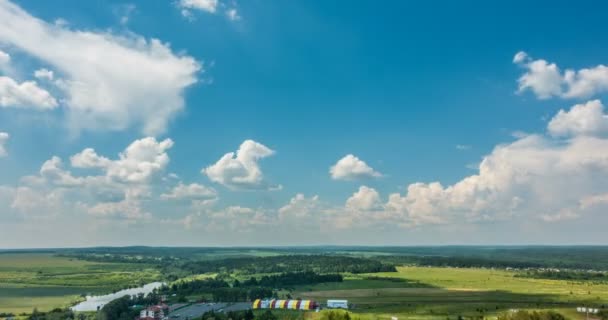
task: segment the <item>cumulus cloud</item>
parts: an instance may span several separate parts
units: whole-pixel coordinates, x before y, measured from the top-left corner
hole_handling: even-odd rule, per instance
[[[9,154],[8,153],[6,149],[6,145],[10,137],[11,136],[7,133],[5,132],[0,132],[0,158],[5,157]]]
[[[353,194],[350,198],[348,198],[345,205],[347,209],[358,210],[371,210],[379,208],[381,204],[380,196],[378,192],[374,189],[366,186],[361,186],[358,191]]]
[[[210,180],[232,189],[276,189],[281,186],[271,185],[266,181],[258,163],[261,159],[274,155],[274,151],[262,144],[251,140],[245,140],[236,152],[231,152],[227,153],[214,164],[203,169],[201,172],[209,177]]]
[[[176,3],[177,8],[179,9],[183,17],[191,21],[195,19],[195,11],[202,12],[210,14],[215,14],[222,11],[224,12],[226,18],[230,21],[237,21],[242,19],[236,6],[236,2],[232,1],[231,5],[227,5],[216,0],[178,0]]]
[[[151,213],[142,209],[140,201],[128,198],[118,202],[103,202],[94,204],[90,206],[82,206],[90,215],[102,218],[123,218],[129,220],[139,220],[151,218]]]
[[[523,52],[518,52],[513,59],[514,63],[518,64],[527,70],[518,80],[518,92],[523,92],[530,89],[539,99],[547,99],[556,96],[562,95],[563,78],[557,65],[553,63],[549,63],[543,59],[528,61],[529,59],[527,55]]]
[[[587,98],[608,91],[608,67],[601,64],[590,68],[584,68],[579,70],[567,69],[563,73],[555,63],[550,63],[543,59],[539,59],[535,60],[531,58],[524,52],[518,52],[514,57],[513,62],[519,65],[527,71],[518,79],[518,91],[522,92],[530,90],[540,99],[547,99],[552,97],[571,98]]]
[[[497,146],[489,155],[485,156],[479,167],[479,173],[465,178],[452,185],[444,186],[440,182],[424,183],[416,183],[409,185],[405,196],[391,195],[389,201],[396,210],[404,210],[410,215],[440,220],[451,220],[462,217],[472,220],[490,220],[515,218],[540,219],[547,221],[559,221],[576,218],[583,215],[588,208],[579,204],[591,194],[608,190],[608,162],[607,157],[608,141],[591,133],[598,133],[597,128],[589,129],[580,125],[579,113],[583,112],[583,117],[603,119],[604,115],[600,112],[587,112],[581,108],[600,108],[598,102],[591,102],[585,105],[574,106],[569,112],[560,112],[549,126],[549,132],[570,135],[566,141],[540,135],[530,135],[524,136],[510,143]],[[597,120],[585,119],[592,122]]]
[[[43,191],[27,186],[21,186],[13,189],[11,208],[23,214],[28,215],[41,217],[42,216],[52,217],[58,215],[62,210],[66,208],[64,196],[62,190],[57,190]]]
[[[170,139],[159,141],[151,137],[134,140],[115,160],[99,155],[90,147],[70,157],[71,168],[85,169],[86,174],[77,175],[68,170],[60,157],[54,156],[42,164],[38,174],[21,178],[21,186],[14,188],[12,208],[20,212],[29,213],[33,211],[55,214],[70,214],[84,213],[100,219],[124,219],[131,220],[148,219],[152,214],[144,208],[144,204],[151,198],[154,187],[155,177],[160,175],[170,161],[166,151],[172,147],[173,143]],[[191,197],[193,201],[201,197],[203,191],[211,193],[211,189],[204,191],[195,185],[176,187],[167,197]],[[41,210],[48,205],[48,211]]]
[[[373,188],[362,186],[345,201],[344,207],[336,207],[326,210],[324,219],[327,225],[333,225],[338,229],[361,228],[377,228],[382,229],[395,227],[400,228],[409,228],[423,225],[444,223],[437,213],[423,210],[420,206],[412,206],[406,198],[396,193],[389,195],[388,200],[384,201],[378,192]]]
[[[177,186],[174,187],[171,191],[167,193],[161,194],[161,199],[170,200],[181,200],[185,199],[190,200],[213,199],[217,197],[217,192],[212,188],[207,187],[200,184],[194,183],[187,185],[180,182]]]
[[[608,116],[604,112],[604,107],[600,100],[594,100],[583,104],[578,104],[572,107],[569,111],[561,110],[551,119],[548,125],[548,130],[551,135],[556,136],[592,135],[600,135],[608,133]]]
[[[581,218],[588,214],[602,212],[608,208],[608,139],[604,138],[606,116],[600,101],[592,101],[574,106],[567,111],[560,111],[548,125],[549,135],[532,134],[518,135],[515,141],[496,146],[492,152],[485,156],[477,168],[478,173],[464,178],[451,185],[445,186],[439,182],[418,182],[410,184],[404,194],[391,193],[385,203],[375,189],[363,185],[347,200],[344,206],[317,209],[324,213],[325,225],[333,225],[339,228],[357,228],[363,226],[398,226],[407,228],[425,225],[506,220],[535,221],[557,223]],[[295,198],[304,202],[304,197]]]
[[[169,122],[184,108],[183,91],[197,81],[196,74],[202,67],[195,59],[187,55],[174,53],[168,45],[156,39],[147,39],[131,33],[123,35],[102,32],[70,29],[66,26],[49,23],[32,16],[21,8],[7,0],[0,0],[0,41],[44,62],[52,67],[62,77],[54,82],[62,94],[69,120],[69,127],[74,130],[123,130],[131,126],[139,126],[145,134],[154,135],[165,131]],[[33,89],[33,83],[26,82],[28,89],[38,93],[37,97],[43,97],[45,102],[42,106],[53,107],[58,104],[41,91]]]
[[[193,10],[205,12],[215,14],[217,10],[218,6],[218,0],[180,0],[177,3],[177,7],[181,10],[181,14],[188,19],[193,19]]]
[[[173,141],[169,139],[158,141],[152,136],[133,141],[124,151],[120,153],[117,160],[111,160],[96,153],[94,149],[90,148],[85,149],[81,152],[71,157],[71,165],[77,168],[97,168],[102,169],[106,172],[107,176],[124,182],[144,182],[148,180],[155,174],[165,169],[169,162],[169,156],[165,152],[173,146]]]
[[[63,169],[63,163],[61,159],[57,156],[53,156],[52,158],[44,162],[40,170],[40,176],[50,182],[54,185],[65,187],[75,187],[83,184],[84,180],[80,178],[74,177],[70,172]]]
[[[180,0],[178,4],[180,8],[190,9],[194,9],[204,11],[211,13],[215,13],[217,9],[218,5],[218,1],[216,0]]]
[[[310,198],[306,198],[304,194],[300,193],[290,199],[289,203],[282,207],[278,211],[278,215],[280,220],[298,219],[307,218],[312,218],[313,214],[317,213],[321,211],[321,207],[318,195],[316,195]]]
[[[377,178],[382,176],[382,174],[376,171],[365,163],[357,157],[351,154],[348,154],[331,167],[329,172],[333,180],[355,180],[365,178]]]
[[[276,219],[273,219],[267,210],[259,208],[252,208],[235,205],[216,210],[207,210],[202,215],[207,219],[208,223],[206,227],[208,231],[216,232],[223,230],[227,230],[243,232],[248,232],[252,231],[256,228],[276,224]]]
[[[27,108],[43,110],[55,109],[58,105],[57,100],[46,90],[39,87],[35,81],[27,81],[20,83],[9,77],[4,76],[0,76],[0,107],[6,107]]]

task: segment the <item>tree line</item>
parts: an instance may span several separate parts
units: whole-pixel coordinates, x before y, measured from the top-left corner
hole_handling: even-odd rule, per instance
[[[582,271],[560,270],[561,271],[553,270],[529,270],[524,273],[520,273],[515,276],[517,277],[543,279],[567,280],[574,281],[585,281],[604,282],[608,282],[608,274],[604,272],[588,272]]]
[[[138,316],[141,308],[131,308],[131,306],[137,305],[142,306],[146,306],[158,304],[160,301],[160,296],[157,292],[153,292],[147,295],[140,294],[133,296],[126,296],[113,300],[102,307],[97,313],[97,320],[132,320]]]
[[[276,288],[292,288],[299,285],[306,285],[329,282],[343,282],[343,277],[339,274],[320,274],[310,271],[306,271],[304,272],[289,272],[276,275],[265,275],[258,280],[254,277],[244,281],[242,283],[237,280],[233,283],[236,288],[240,286],[247,287],[256,286]]]
[[[530,312],[530,311],[521,310],[516,312],[505,313],[498,315],[497,320],[567,320],[562,314],[552,311],[544,311],[540,312],[538,311],[534,311]]]
[[[277,297],[276,289],[290,289],[296,286],[330,282],[339,282],[343,281],[343,277],[339,274],[319,274],[310,272],[291,272],[274,275],[265,275],[259,279],[252,277],[243,281],[235,280],[231,283],[223,279],[216,278],[200,279],[189,281],[183,281],[174,283],[169,286],[164,286],[159,289],[160,294],[175,295],[183,297],[195,294],[209,294],[213,302],[242,302],[251,301],[257,299]]]
[[[163,273],[166,274],[176,270],[180,270],[192,274],[215,273],[220,272],[246,274],[275,273],[298,272],[313,272],[322,274],[335,273],[363,273],[386,272],[396,271],[395,265],[384,263],[375,259],[335,255],[281,255],[283,256],[259,257],[251,257],[231,258],[218,260],[196,261],[184,261],[173,263],[163,265]]]

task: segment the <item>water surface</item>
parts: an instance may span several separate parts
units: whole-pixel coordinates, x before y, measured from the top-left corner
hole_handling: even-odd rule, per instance
[[[164,284],[161,282],[152,282],[140,287],[122,290],[115,293],[105,295],[95,296],[87,296],[85,301],[79,303],[71,308],[74,311],[97,311],[98,307],[101,308],[106,304],[115,299],[121,298],[126,295],[132,295],[130,296],[141,294],[139,293],[147,294],[151,292],[155,289],[160,287]]]

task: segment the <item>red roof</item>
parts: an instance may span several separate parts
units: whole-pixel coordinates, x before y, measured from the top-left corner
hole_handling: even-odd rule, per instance
[[[159,305],[149,306],[147,309],[147,310],[152,311],[160,311],[166,309],[168,309],[168,306],[165,304],[161,304]]]

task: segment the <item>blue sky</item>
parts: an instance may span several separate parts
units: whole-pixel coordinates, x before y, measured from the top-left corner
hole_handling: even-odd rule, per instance
[[[171,1],[0,1],[0,54],[0,80],[0,130],[9,136],[0,140],[0,232],[2,247],[152,244],[165,245],[322,244],[386,244],[583,243],[606,244],[597,221],[607,222],[608,184],[604,182],[608,125],[602,103],[608,91],[605,34],[601,4],[583,1],[575,6],[564,1],[491,3],[477,2],[420,2],[268,1],[185,0]],[[241,147],[243,157],[219,159]],[[153,235],[161,229],[168,234],[161,239]],[[134,146],[130,157],[124,149]]]

